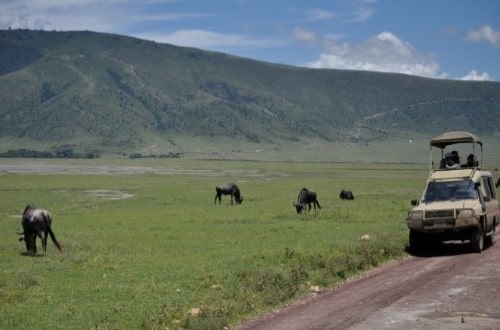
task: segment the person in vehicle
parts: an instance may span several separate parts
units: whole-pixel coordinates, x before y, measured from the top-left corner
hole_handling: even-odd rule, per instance
[[[467,163],[462,167],[477,167],[478,165],[478,163],[474,155],[475,154],[471,154],[473,153],[469,154],[467,158]]]
[[[459,156],[457,151],[453,151],[450,153],[446,154],[446,159],[445,168],[451,170],[457,169],[461,169],[460,160]]]

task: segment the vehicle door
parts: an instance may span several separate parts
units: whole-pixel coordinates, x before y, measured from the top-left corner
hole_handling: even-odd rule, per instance
[[[493,219],[499,216],[498,211],[499,204],[498,203],[495,187],[492,178],[488,176],[483,176],[481,179],[480,190],[484,200],[486,208],[485,212],[486,216],[487,223],[484,225],[486,226],[485,231],[491,231],[493,224]]]

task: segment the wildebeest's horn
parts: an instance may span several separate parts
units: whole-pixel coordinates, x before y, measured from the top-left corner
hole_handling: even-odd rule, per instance
[[[20,232],[16,231],[16,234],[20,235],[24,235],[24,232]]]

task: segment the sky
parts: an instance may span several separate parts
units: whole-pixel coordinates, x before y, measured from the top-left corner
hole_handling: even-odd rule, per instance
[[[261,61],[313,68],[362,70],[400,73],[440,79],[500,81],[500,1],[494,0],[291,0],[43,0],[0,0],[0,29],[19,28],[53,31],[90,31],[112,33],[177,45],[216,51]]]

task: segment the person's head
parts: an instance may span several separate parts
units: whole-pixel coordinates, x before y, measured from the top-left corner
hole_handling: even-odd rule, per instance
[[[446,163],[449,165],[455,164],[456,163],[456,159],[455,155],[452,154],[454,153],[448,153],[445,155]]]
[[[470,166],[474,166],[475,164],[476,163],[474,153],[473,155],[472,153],[468,155],[467,160],[467,165]]]

